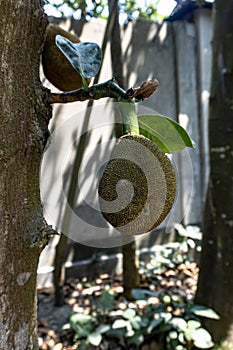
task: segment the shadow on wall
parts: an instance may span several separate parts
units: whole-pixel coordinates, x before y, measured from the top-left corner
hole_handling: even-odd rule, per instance
[[[126,37],[126,40],[123,40],[123,54],[124,70],[128,85],[129,86],[136,86],[147,79],[155,78],[159,80],[160,84],[158,89],[155,94],[143,102],[144,106],[149,107],[160,113],[176,119],[176,104],[174,60],[174,44],[172,38],[172,31],[171,27],[168,23],[164,23],[161,25],[151,22],[143,20],[139,20],[129,24],[122,29],[122,35]]]
[[[57,105],[55,111],[53,121],[51,124],[52,141],[49,146],[50,150],[47,155],[46,168],[47,176],[45,173],[46,183],[45,196],[47,201],[50,201],[50,207],[56,207],[51,210],[53,218],[55,216],[56,227],[61,227],[63,223],[65,207],[64,202],[64,193],[66,193],[66,199],[69,186],[69,180],[71,176],[75,152],[79,151],[76,146],[85,120],[85,116],[78,116],[79,122],[73,125],[71,112],[73,114],[77,104],[71,105]],[[75,214],[89,223],[94,227],[94,233],[90,234],[82,223],[74,224],[78,237],[74,240],[79,243],[71,243],[67,246],[72,249],[74,253],[66,252],[73,260],[85,258],[100,251],[106,251],[106,249],[101,247],[100,243],[95,247],[90,248],[88,240],[90,236],[101,241],[101,234],[98,230],[99,225],[107,227],[100,213],[85,202],[77,198],[78,192],[76,189],[76,195],[74,200]],[[137,27],[131,25],[130,31],[124,36],[127,41],[127,55],[131,49],[131,56],[126,59],[127,64],[128,80],[133,73],[132,67],[135,66],[134,73],[138,82],[140,73],[145,79],[153,75],[153,58],[150,64],[144,64],[141,57],[141,47],[145,48],[143,59],[149,61],[152,55],[148,56],[147,51],[151,49],[153,42],[148,49],[145,43],[143,36],[140,41],[136,41],[137,33]],[[100,155],[91,157],[87,163],[87,154],[97,147],[103,140],[101,131],[96,137],[96,130],[92,130],[92,138],[90,135],[86,141],[86,152],[83,156],[85,167],[83,165],[80,171],[82,183],[79,183],[80,188],[86,188],[85,183],[93,183],[96,176],[96,165],[106,161],[106,149],[102,151],[104,158]],[[72,28],[79,35],[83,32],[84,26],[82,23],[69,19],[64,27],[68,30]],[[149,245],[153,245],[158,235],[157,232],[148,239]],[[151,26],[158,27],[154,24],[148,25],[145,21],[147,34],[149,35]],[[112,136],[113,130],[111,124],[105,134],[106,135]],[[112,248],[108,251],[119,251],[113,244],[107,244]],[[111,118],[106,117],[104,122],[110,124],[114,121]],[[159,237],[159,242],[166,241],[166,234]],[[67,149],[73,152],[68,161],[67,156]],[[94,206],[97,204],[95,199],[91,198],[89,202]],[[110,58],[107,53],[108,67],[111,63]],[[54,22],[63,24],[65,22],[58,19]],[[96,124],[91,121],[91,127],[96,129]],[[98,117],[102,119],[102,113],[97,113]],[[111,228],[108,227],[110,238],[111,240]],[[152,40],[151,33],[147,40]],[[60,184],[59,177],[62,177],[62,184]],[[62,187],[57,191],[57,184]],[[104,26],[102,26],[102,36],[104,31]],[[143,73],[143,68],[147,68],[145,73]],[[139,55],[136,54],[140,47]],[[146,245],[145,240],[143,240],[143,245]],[[139,47],[135,48],[136,42]],[[109,145],[107,145],[108,152],[109,154]],[[143,26],[143,22],[138,25]],[[141,32],[145,33],[144,28]],[[110,116],[112,112],[108,112]],[[87,246],[83,245],[83,241]],[[66,163],[66,170],[64,167]]]
[[[89,237],[101,240],[101,234],[98,228],[103,226],[106,230],[106,224],[98,212],[97,200],[92,193],[94,188],[97,184],[98,173],[107,160],[113,145],[109,140],[114,140],[115,116],[113,112],[114,108],[112,103],[101,100],[94,104],[88,128],[82,128],[85,124],[85,109],[88,103],[73,103],[65,105],[55,105],[54,110],[54,116],[50,124],[51,137],[48,148],[45,153],[46,159],[46,168],[42,166],[43,176],[43,183],[44,203],[50,207],[48,216],[55,218],[56,225],[62,226],[62,221],[64,217],[65,205],[75,156],[78,151],[77,146],[81,136],[88,131],[82,165],[78,179],[78,188],[75,193],[73,214],[81,218],[80,222],[74,223],[78,238],[76,242],[70,241],[68,245],[67,255],[71,261],[85,259],[101,252],[116,252],[120,249],[113,244],[111,249],[100,246],[88,246]],[[134,87],[147,79],[156,78],[160,81],[160,85],[154,96],[140,104],[141,107],[149,108],[177,120],[179,111],[179,104],[177,100],[177,70],[175,57],[174,24],[164,22],[162,26],[146,21],[140,20],[136,22],[130,22],[121,29],[125,81],[128,87]],[[48,18],[52,22],[60,25],[67,30],[73,30],[84,41],[93,41],[101,45],[106,22],[101,20],[93,21],[89,23],[72,19],[62,19]],[[138,247],[149,247],[167,242],[169,238],[162,228],[146,235],[142,240],[138,240]],[[110,51],[108,47],[100,78],[100,83],[112,77]],[[40,266],[52,265],[54,250],[54,241],[42,253]],[[181,217],[180,209],[184,204],[176,203],[177,216]],[[89,231],[85,226],[85,220],[95,229]],[[189,194],[190,188],[186,180],[186,198]],[[195,124],[199,124],[198,113],[194,114]],[[185,177],[185,166],[182,166],[181,178]],[[182,62],[179,62],[179,72],[182,76]],[[188,39],[190,27],[185,25]],[[199,155],[192,162],[200,163]],[[110,240],[112,236],[112,229],[108,227]],[[55,91],[56,89],[45,83],[48,87]],[[185,100],[185,94],[178,97]],[[198,179],[201,175],[195,172],[195,175]],[[200,210],[201,205],[198,201],[197,206]],[[196,135],[191,135],[195,141]],[[201,215],[195,214],[199,219]],[[199,222],[186,222],[190,224]],[[176,164],[183,160],[179,159]],[[181,26],[182,32],[185,29]]]

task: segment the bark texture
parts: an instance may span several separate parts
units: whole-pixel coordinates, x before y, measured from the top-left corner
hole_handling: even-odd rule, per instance
[[[123,281],[124,295],[130,300],[134,299],[133,298],[131,293],[133,288],[138,288],[140,284],[139,275],[139,261],[138,257],[136,253],[136,246],[135,242],[133,242],[122,246],[123,262]]]
[[[43,1],[37,0],[0,0],[0,7],[0,103],[0,233],[0,350],[13,349],[21,350],[28,349],[37,349],[36,315],[36,281],[38,260],[43,244],[40,240],[42,220],[42,215],[39,190],[39,172],[41,159],[47,135],[47,127],[51,112],[50,108],[46,107],[46,93],[42,88],[39,79],[39,59],[47,20],[43,13]]]
[[[221,317],[220,321],[213,321],[208,324],[210,329],[216,340],[227,339],[232,349],[233,347],[233,280],[232,276],[233,266],[233,23],[232,19],[233,15],[233,1],[223,0],[216,0],[215,4],[214,15],[213,58],[211,93],[210,101],[209,124],[210,168],[210,179],[204,215],[204,231],[200,273],[196,301],[199,303],[212,307],[218,312]]]

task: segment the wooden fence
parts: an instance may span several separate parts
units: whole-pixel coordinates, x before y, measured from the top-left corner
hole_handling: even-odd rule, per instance
[[[155,111],[172,118],[185,127],[197,145],[195,150],[184,150],[174,158],[178,176],[178,195],[171,215],[166,224],[180,222],[186,225],[201,225],[203,204],[208,178],[208,103],[210,88],[211,58],[212,21],[210,9],[198,9],[194,14],[192,21],[184,20],[172,22],[165,22],[161,25],[142,20],[130,22],[122,28],[122,40],[124,73],[127,87],[136,86],[148,78],[156,78],[161,82],[157,91],[152,97],[140,104],[139,113]],[[84,122],[84,111],[87,104],[79,102],[66,105],[56,105],[54,109],[54,115],[51,125],[52,138],[55,131],[60,130],[55,137],[61,140],[59,146],[61,150],[65,138],[70,137],[71,143],[81,135]],[[101,45],[106,23],[98,19],[85,24],[71,19],[66,20],[51,18],[50,20],[78,34],[82,41],[93,41]],[[59,165],[63,161],[59,158],[57,145],[54,149],[54,153],[50,152],[50,160],[46,165],[48,173],[44,175],[48,177],[47,199],[51,206],[62,206],[59,193],[55,193],[61,172]],[[112,78],[110,51],[108,46],[100,78],[101,82]],[[95,134],[90,137],[84,158],[103,141],[102,130],[97,130]],[[40,268],[52,264],[55,241],[42,253]],[[72,260],[87,258],[95,252],[95,248],[90,248],[74,250]],[[81,238],[80,243],[95,247],[92,243],[88,244],[88,233],[85,226],[80,225],[77,229]],[[80,115],[79,130],[67,130],[67,122],[75,115]],[[138,241],[140,246],[152,246],[155,242],[151,235],[146,235],[146,239]],[[89,177],[89,181],[94,181],[95,174],[90,166],[85,171],[89,173],[80,178]],[[96,129],[96,116],[91,116],[89,127]],[[53,208],[58,221],[62,211],[61,208]],[[112,128],[104,129],[106,138],[112,134]],[[79,203],[84,213],[87,209],[83,203]],[[103,100],[96,104],[96,106],[103,104]],[[62,123],[64,123],[64,134],[62,130]],[[96,228],[96,237],[98,237],[98,228]],[[45,85],[52,87],[44,80]],[[115,120],[107,118],[111,123]],[[96,246],[101,248],[101,242]],[[102,248],[109,246],[103,244]],[[109,252],[115,252],[114,248]]]

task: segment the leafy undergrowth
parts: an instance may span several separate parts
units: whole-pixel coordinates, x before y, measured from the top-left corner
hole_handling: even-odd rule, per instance
[[[122,275],[111,276],[104,274],[92,281],[85,278],[81,280],[71,279],[64,285],[65,305],[59,308],[53,307],[53,289],[42,289],[38,291],[39,303],[39,322],[38,329],[40,350],[69,350],[73,349],[86,350],[94,349],[99,350],[119,350],[123,349],[132,350],[177,350],[210,349],[214,346],[210,335],[202,326],[200,317],[205,317],[218,319],[218,315],[212,310],[199,305],[193,305],[193,298],[196,290],[198,274],[198,268],[196,263],[192,261],[188,255],[191,246],[195,247],[187,237],[178,243],[168,245],[162,248],[160,252],[151,257],[151,262],[142,264],[140,270],[141,278],[139,288],[132,290],[132,300],[128,300],[124,297],[122,285]]]

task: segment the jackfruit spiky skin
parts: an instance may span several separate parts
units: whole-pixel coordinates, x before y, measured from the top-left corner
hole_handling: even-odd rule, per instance
[[[99,182],[99,200],[101,212],[106,220],[121,233],[132,234],[132,235],[145,233],[150,231],[156,227],[164,220],[171,209],[175,200],[176,188],[176,178],[173,166],[169,158],[150,140],[141,135],[129,134],[121,137],[115,145],[109,162]]]
[[[56,45],[55,40],[56,35],[60,35],[68,39],[75,44],[80,42],[79,38],[75,35],[68,32],[64,30],[57,25],[50,23],[47,27],[45,41],[42,53],[42,63],[43,69],[45,76],[49,81],[51,83],[61,91],[70,91],[78,89],[83,87],[81,76],[79,74],[72,66],[68,60]],[[86,79],[88,84],[90,83],[90,79]]]

